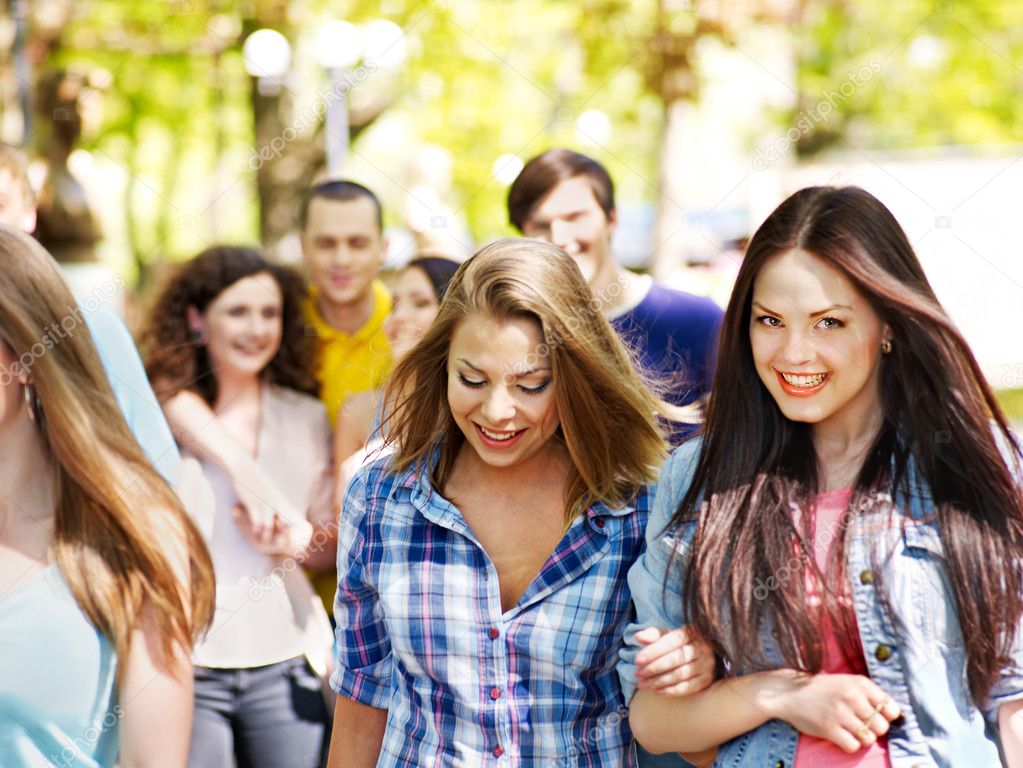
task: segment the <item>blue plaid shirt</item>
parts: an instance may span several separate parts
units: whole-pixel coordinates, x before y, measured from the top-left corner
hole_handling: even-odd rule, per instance
[[[646,488],[629,508],[613,509],[597,504],[577,518],[514,608],[502,612],[497,572],[458,510],[429,485],[430,468],[392,475],[386,456],[362,468],[348,487],[341,516],[335,608],[338,655],[332,685],[340,695],[389,712],[378,766],[634,766],[636,758],[623,695],[615,669],[625,627],[634,615],[625,574],[643,550],[650,493]]]

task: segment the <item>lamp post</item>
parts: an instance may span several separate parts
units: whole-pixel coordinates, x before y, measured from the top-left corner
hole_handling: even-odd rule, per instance
[[[274,30],[264,28],[251,33],[243,44],[242,50],[246,72],[256,79],[260,96],[274,96],[280,93],[284,76],[290,67],[291,59],[291,47],[287,39],[280,33]]]
[[[350,142],[349,107],[348,94],[354,83],[348,81],[352,70],[361,60],[371,72],[394,73],[404,64],[407,54],[404,32],[398,25],[386,20],[375,20],[359,26],[343,20],[334,20],[326,23],[317,36],[316,49],[318,62],[327,71],[330,84],[326,115],[326,148],[328,177],[337,178],[343,175],[346,167]]]
[[[325,121],[327,172],[328,178],[339,178],[343,175],[347,160],[350,137],[350,129],[348,115],[348,85],[345,81],[346,74],[360,60],[362,53],[362,43],[359,29],[347,21],[335,20],[327,23],[317,36],[317,58],[321,66],[327,71],[330,84]]]

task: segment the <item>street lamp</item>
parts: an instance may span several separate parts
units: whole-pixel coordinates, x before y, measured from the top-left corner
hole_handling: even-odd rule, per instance
[[[246,72],[257,80],[257,86],[260,94],[264,96],[273,96],[280,93],[283,78],[291,64],[291,47],[287,39],[280,33],[271,29],[261,29],[250,34],[243,44],[242,52]]]

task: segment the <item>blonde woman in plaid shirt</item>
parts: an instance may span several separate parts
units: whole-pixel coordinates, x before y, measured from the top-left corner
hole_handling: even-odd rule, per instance
[[[600,312],[575,263],[557,247],[537,241],[508,238],[484,247],[456,273],[435,323],[397,368],[387,390],[394,454],[366,465],[349,485],[341,515],[336,603],[338,663],[332,683],[339,694],[330,759],[331,766],[510,765],[634,765],[635,753],[615,665],[632,608],[625,573],[642,551],[651,482],[665,454],[665,442],[655,414],[668,412],[637,375],[626,350]]]

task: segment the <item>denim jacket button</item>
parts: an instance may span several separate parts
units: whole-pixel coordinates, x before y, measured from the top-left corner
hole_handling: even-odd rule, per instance
[[[892,656],[892,648],[885,644],[879,644],[875,650],[875,658],[879,661],[886,661]]]
[[[868,569],[864,569],[859,575],[860,582],[865,585],[874,583],[874,575],[872,571]]]
[[[784,761],[779,759],[775,764],[775,768],[785,768],[785,764]]]

